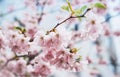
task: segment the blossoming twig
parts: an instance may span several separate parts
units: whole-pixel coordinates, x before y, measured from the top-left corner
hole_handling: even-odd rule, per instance
[[[39,56],[39,53],[38,53],[34,55],[19,55],[19,56],[15,54],[16,55],[12,58],[7,60],[7,61],[0,69],[1,70],[5,68],[10,61],[18,59],[22,57],[25,57],[23,58],[27,57],[29,59],[27,63],[28,64],[30,64],[30,61],[34,59],[38,54]]]
[[[76,18],[85,17],[85,14],[92,9],[89,8],[84,12],[85,13],[79,16],[72,16],[72,15],[67,18],[61,22],[56,24],[56,26],[52,29],[48,32],[51,32],[59,26],[68,20],[72,18]]]

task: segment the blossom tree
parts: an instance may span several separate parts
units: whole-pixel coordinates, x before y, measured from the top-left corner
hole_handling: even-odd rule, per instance
[[[45,7],[48,6],[54,5],[54,0],[24,0],[24,4],[26,8],[27,7],[29,11],[28,11],[24,13],[24,17],[20,19],[15,18],[15,21],[12,23],[5,23],[3,24],[5,25],[0,28],[0,77],[46,77],[52,74],[54,70],[58,69],[61,70],[76,72],[84,70],[84,65],[86,65],[91,62],[91,58],[90,60],[89,56],[84,59],[80,53],[80,47],[76,47],[77,43],[77,42],[82,41],[90,40],[95,41],[101,36],[99,35],[104,35],[104,32],[107,35],[106,31],[108,31],[108,28],[104,27],[106,20],[105,22],[104,15],[105,15],[108,8],[105,0],[101,1],[97,0],[98,1],[90,0],[82,0],[80,1],[76,0],[72,1],[66,0],[65,4],[61,7],[63,9],[59,11],[61,11],[66,13],[68,17],[67,16],[64,20],[61,16],[55,17],[58,19],[59,23],[58,23],[48,30],[45,30],[41,27],[42,21],[47,13],[46,11],[45,13]],[[80,23],[81,26],[79,30],[77,24],[74,29],[71,30],[71,26],[66,26],[62,25],[65,23],[69,25],[75,23]],[[96,42],[98,51],[102,51],[101,48],[100,43]],[[15,10],[12,6],[10,9],[9,7],[9,13]],[[105,63],[101,58],[100,63],[104,64]],[[41,12],[39,14],[39,8],[41,8]],[[114,33],[115,35],[119,35],[118,33]],[[47,20],[46,23],[48,23]]]

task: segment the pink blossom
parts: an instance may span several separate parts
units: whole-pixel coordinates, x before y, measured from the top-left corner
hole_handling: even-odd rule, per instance
[[[1,29],[0,31],[0,49],[5,49],[7,47],[8,41],[6,37],[5,35],[4,37],[4,33]]]
[[[49,49],[56,49],[60,47],[61,47],[62,41],[61,42],[62,38],[58,35],[60,34],[53,33],[48,34],[50,35],[46,35],[44,36],[38,37],[39,39],[39,43],[40,45],[44,50]]]
[[[7,61],[6,57],[4,57],[0,52],[0,70],[2,68]]]
[[[21,59],[17,61],[11,61],[8,65],[8,69],[13,72],[19,75],[24,75],[26,72],[26,61],[22,59]],[[9,67],[10,66],[12,67]]]
[[[26,70],[26,61],[22,59],[21,59],[19,60],[18,60],[15,66],[15,72],[22,75],[25,74]]]
[[[34,37],[39,30],[41,30],[40,27],[35,24],[25,24],[28,26],[25,26],[26,31],[25,35],[26,33],[26,36],[31,37],[29,38],[34,39]]]
[[[0,77],[15,77],[13,73],[10,71],[6,70],[2,70],[1,72],[0,70]]]
[[[90,38],[88,39],[92,39],[95,40],[101,33],[102,35],[102,32],[103,28],[102,23],[104,20],[104,18],[100,17],[96,14],[93,13],[93,11],[89,11],[85,16],[86,16],[86,20],[83,25],[84,27],[83,34],[80,35],[85,35],[86,34],[85,38],[86,37]]]
[[[50,70],[48,67],[49,66],[44,65],[40,64],[42,65],[36,65],[35,68],[34,72],[32,72],[33,76],[37,76],[38,77],[38,76],[45,77],[52,72]]]
[[[23,34],[20,34],[16,31],[9,31],[6,35],[8,39],[9,37],[9,47],[10,47],[12,51],[20,53],[23,52],[27,52],[29,48],[29,38],[25,38]]]
[[[12,72],[15,72],[15,67],[16,69],[15,65],[16,67],[16,61],[10,61],[7,65],[7,69]]]
[[[42,35],[44,34],[40,32],[38,33],[37,33],[35,37],[36,37],[35,40],[35,42],[36,40],[41,47],[42,47],[43,51],[50,50],[58,50],[62,47],[66,47],[71,38],[68,32],[63,29],[65,28],[59,28],[55,31],[57,32],[50,32],[50,33],[46,35]],[[63,31],[64,33],[65,34],[62,33]],[[64,38],[65,37],[67,38]]]
[[[43,60],[48,62],[49,61],[50,61],[56,57],[54,55],[56,54],[53,54],[53,51],[48,51],[43,58]]]
[[[105,12],[99,9],[93,9],[85,14],[85,16],[82,21],[82,16],[81,19],[81,25],[80,30],[71,32],[71,29],[67,30],[63,25],[62,27],[62,23],[66,21],[67,19],[62,22],[59,23],[55,26],[53,26],[53,29],[48,30],[48,34],[40,25],[39,27],[39,22],[40,16],[42,20],[42,16],[39,15],[37,9],[39,6],[44,8],[41,10],[44,10],[45,5],[56,4],[50,0],[45,4],[45,0],[25,0],[25,4],[27,8],[29,11],[24,14],[23,19],[20,19],[20,23],[16,21],[16,22],[11,23],[5,22],[4,27],[5,28],[0,28],[0,77],[16,77],[14,76],[24,77],[27,75],[31,77],[46,77],[50,74],[51,74],[53,70],[52,67],[58,69],[60,69],[70,71],[81,71],[87,63],[87,61],[82,60],[80,57],[81,54],[77,53],[80,51],[76,51],[75,53],[70,50],[75,47],[76,47],[77,42],[90,39],[94,40],[99,37],[100,34],[102,34],[103,27],[101,23],[103,22],[103,20],[100,15],[97,14],[99,10],[99,12],[103,13]],[[92,2],[95,0],[73,0],[71,5],[77,5],[75,4],[82,6],[82,4]],[[77,19],[74,18],[70,19],[70,23],[78,23]],[[100,60],[100,64],[105,64],[104,60]],[[119,35],[120,35],[120,33],[119,32],[115,32],[112,34]],[[21,27],[21,29],[15,29],[16,25],[17,26]],[[91,63],[91,59],[87,58],[89,62],[90,63]],[[22,27],[25,31],[26,32],[22,32]],[[24,25],[20,26],[20,24],[21,23]],[[46,14],[46,10],[45,10],[45,16]],[[108,30],[106,27],[106,31]],[[100,49],[99,46],[98,49]]]

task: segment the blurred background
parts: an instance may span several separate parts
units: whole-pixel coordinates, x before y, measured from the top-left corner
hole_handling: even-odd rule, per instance
[[[102,15],[106,18],[105,30],[104,35],[102,35],[95,41],[80,41],[77,46],[81,48],[81,54],[86,57],[89,63],[85,70],[76,73],[74,72],[60,71],[56,71],[51,75],[48,77],[120,77],[120,0],[92,0],[95,1],[102,1],[106,3],[108,8],[105,14]],[[40,19],[39,20],[39,26],[41,26],[44,28],[42,29],[48,30],[52,28],[55,24],[68,17],[69,15],[69,13],[62,10],[61,11],[61,6],[64,5],[66,0],[0,0],[0,25],[3,26],[7,25],[11,23],[15,23],[14,24],[18,23],[23,26],[24,26],[24,20],[30,19],[29,18],[29,16],[33,16],[37,13],[43,17]],[[68,21],[70,22],[68,22],[64,24],[66,28],[68,28],[71,30],[77,30],[80,26],[80,22]],[[75,7],[79,7],[79,5],[83,3],[86,4],[89,2],[93,1],[91,0],[70,0],[71,4],[72,2],[74,7],[75,4]],[[41,5],[36,3],[39,1],[41,2]],[[35,4],[33,3],[36,2]]]

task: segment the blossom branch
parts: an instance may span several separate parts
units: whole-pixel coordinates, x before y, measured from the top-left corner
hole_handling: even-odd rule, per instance
[[[85,13],[79,16],[72,16],[72,15],[67,18],[61,22],[55,25],[55,27],[51,30],[48,32],[52,32],[53,31],[59,26],[68,20],[74,18],[78,18],[85,17],[85,14],[92,9],[89,8],[84,12]]]
[[[16,60],[22,57],[25,58],[25,57],[29,59],[28,60],[27,65],[31,63],[29,62],[32,61],[35,57],[39,55],[39,53],[34,54],[36,55],[28,55],[30,54],[26,55],[19,55],[19,56],[15,54],[16,55],[12,58],[7,60],[7,61],[0,69],[1,70],[5,68],[10,61],[15,60]]]

